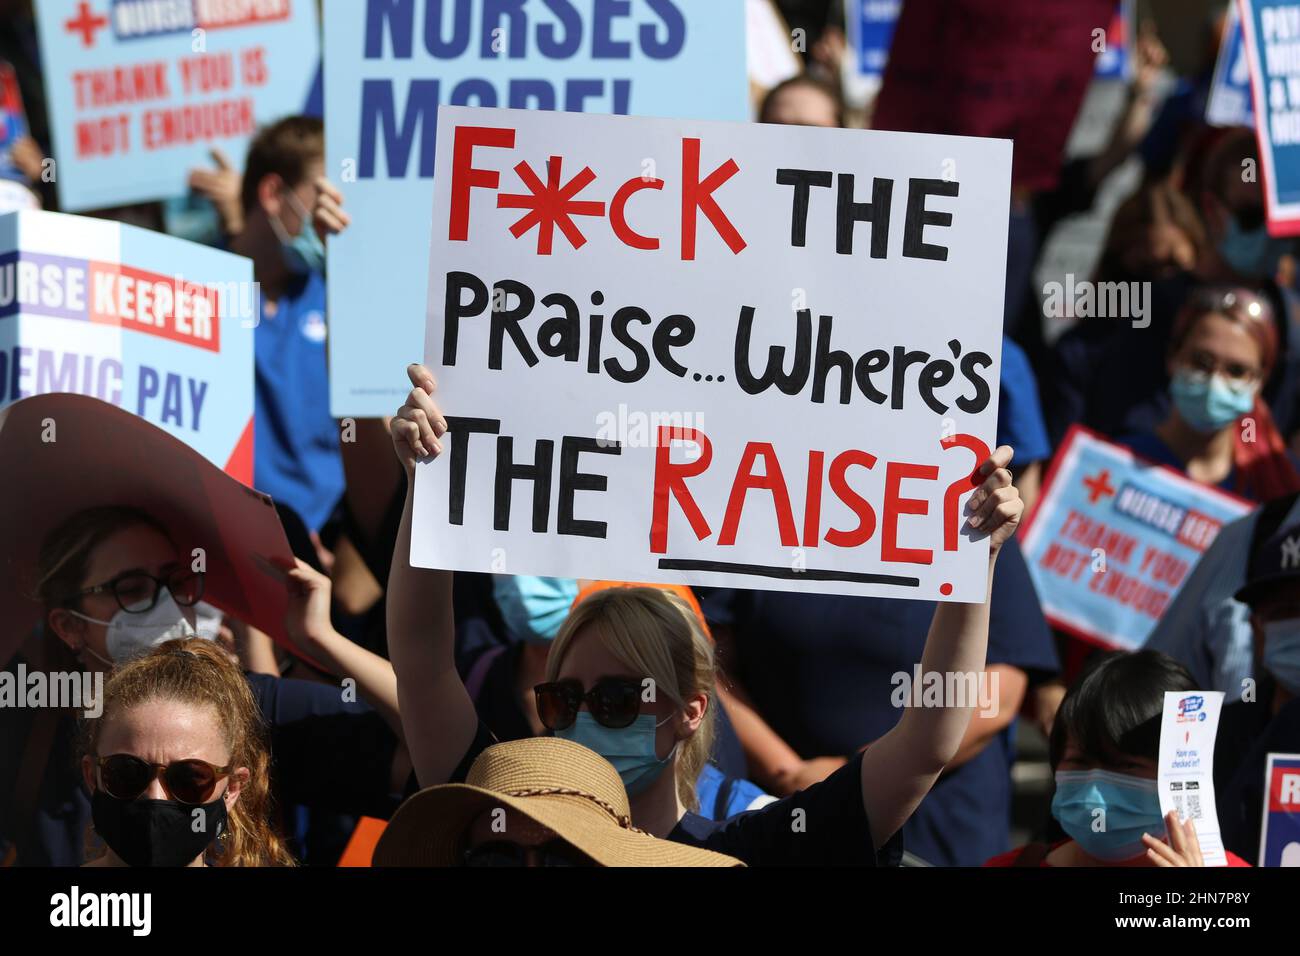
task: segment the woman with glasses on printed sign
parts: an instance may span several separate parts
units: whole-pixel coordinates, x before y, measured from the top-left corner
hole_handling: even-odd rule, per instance
[[[1171,407],[1164,420],[1150,432],[1127,436],[1120,441],[1145,459],[1174,468],[1193,479],[1261,502],[1300,490],[1300,480],[1260,390],[1269,379],[1278,357],[1279,337],[1272,308],[1265,299],[1243,288],[1209,287],[1195,292],[1177,317],[1169,338],[1167,363]]]
[[[547,680],[535,687],[539,716],[554,736],[594,751],[615,768],[626,790],[630,812],[620,825],[658,838],[729,856],[748,864],[892,864],[901,858],[900,829],[959,747],[973,710],[959,707],[908,708],[898,726],[828,779],[780,801],[717,823],[693,813],[694,781],[709,748],[715,676],[713,652],[694,615],[660,589],[619,587],[590,596],[575,608],[554,641],[547,663]],[[410,559],[415,464],[441,454],[447,423],[432,397],[436,386],[428,370],[418,365],[407,370],[414,388],[392,422],[393,444],[408,476],[408,490],[390,578],[387,610],[390,654],[397,674],[402,719],[419,782],[424,787],[395,814],[377,848],[374,861],[380,865],[458,862],[467,865],[525,864],[531,844],[557,839],[545,825],[497,832],[489,825],[493,807],[458,830],[459,853],[433,853],[431,843],[445,844],[446,833],[431,831],[425,805],[445,799],[445,783],[465,781],[479,755],[489,750],[493,735],[480,721],[454,664],[451,572],[412,568]],[[988,630],[988,600],[980,604],[942,603],[936,611],[921,664],[926,672],[980,673],[984,665]],[[1013,452],[1004,446],[980,467],[984,480],[970,500],[970,525],[990,538],[989,579],[999,550],[1016,528],[1023,508],[1007,470]],[[594,782],[577,771],[559,787],[580,800],[592,796]],[[537,790],[501,786],[502,803],[517,812]]]

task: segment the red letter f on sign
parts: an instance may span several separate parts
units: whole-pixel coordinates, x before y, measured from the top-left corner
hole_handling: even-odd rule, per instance
[[[473,151],[476,146],[513,149],[515,141],[515,129],[461,126],[456,128],[454,140],[449,241],[466,241],[468,237],[470,206],[470,189],[475,188],[498,189],[500,174],[496,171],[476,169],[472,165]]]

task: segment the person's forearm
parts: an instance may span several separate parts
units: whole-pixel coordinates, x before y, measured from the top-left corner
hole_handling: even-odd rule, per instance
[[[769,726],[752,706],[736,692],[725,690],[719,682],[718,694],[744,752],[751,780],[770,790],[781,776],[789,773],[801,763],[799,755]]]
[[[1003,663],[985,667],[984,680],[980,687],[980,708],[971,718],[965,734],[956,754],[946,765],[944,771],[948,772],[977,756],[998,735],[1008,727],[1019,713],[1028,685],[1027,675],[1018,668]]]
[[[937,673],[948,687],[948,674],[959,676],[958,686],[969,687],[972,676],[977,685],[982,681],[987,652],[991,589],[996,555],[990,557],[985,600],[980,604],[947,602],[938,605],[926,640],[921,662],[922,677]],[[934,764],[936,774],[956,755],[978,704],[977,700],[945,700],[943,707],[907,707],[896,729],[906,736],[915,758],[922,762]]]
[[[1136,92],[1130,94],[1125,107],[1117,121],[1110,139],[1105,148],[1089,162],[1088,172],[1090,185],[1095,189],[1112,172],[1121,165],[1141,142],[1152,125],[1156,103],[1151,93],[1146,91]]]
[[[327,633],[314,640],[310,647],[311,656],[338,678],[355,680],[357,694],[374,708],[393,729],[400,739],[404,736],[398,706],[397,683],[393,665],[382,657],[358,645],[331,628]]]

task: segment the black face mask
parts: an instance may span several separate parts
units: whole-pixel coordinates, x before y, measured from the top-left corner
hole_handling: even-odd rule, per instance
[[[92,819],[95,830],[123,861],[133,867],[175,867],[188,865],[226,830],[227,811],[223,796],[199,807],[168,800],[121,800],[97,789],[92,796]]]

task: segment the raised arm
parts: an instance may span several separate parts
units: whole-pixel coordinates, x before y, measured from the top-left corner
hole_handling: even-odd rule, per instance
[[[416,463],[439,456],[447,424],[432,397],[436,387],[433,377],[422,365],[411,365],[407,371],[414,388],[391,422],[392,443],[407,476],[407,491],[387,589],[387,634],[390,657],[396,674],[400,716],[418,782],[423,788],[447,782],[465,755],[475,737],[478,723],[475,708],[454,666],[454,628],[451,571],[416,569],[409,564]]]
[[[913,813],[950,760],[957,754],[978,703],[979,693],[965,693],[965,700],[944,700],[942,707],[906,707],[898,724],[869,747],[862,760],[862,797],[876,848],[883,846]],[[969,526],[989,536],[990,544],[985,600],[980,604],[940,603],[936,609],[922,655],[922,675],[942,674],[945,685],[976,691],[984,676],[989,624],[989,596],[996,558],[1002,544],[1013,534],[1024,510],[1008,469],[1013,450],[1002,445],[980,468],[986,479],[968,501]],[[951,674],[964,678],[950,684],[946,677]]]

